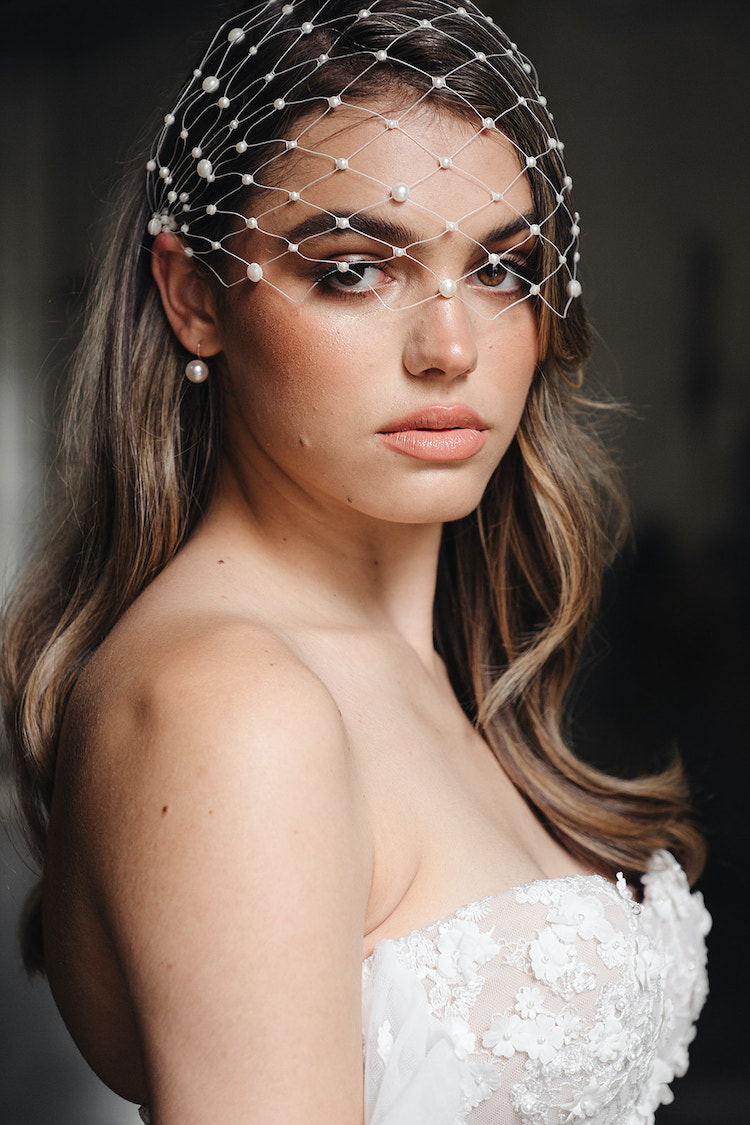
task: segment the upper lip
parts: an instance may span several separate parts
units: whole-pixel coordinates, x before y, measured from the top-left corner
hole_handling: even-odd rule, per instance
[[[416,410],[400,418],[389,421],[379,432],[384,433],[417,429],[430,430],[465,429],[486,430],[489,426],[477,412],[462,404],[445,405],[441,404],[435,404]]]

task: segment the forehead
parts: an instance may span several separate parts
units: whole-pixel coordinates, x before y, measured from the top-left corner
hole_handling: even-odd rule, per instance
[[[306,204],[320,210],[356,212],[387,202],[397,210],[419,213],[424,223],[467,222],[493,204],[493,212],[505,211],[505,218],[528,213],[531,207],[531,190],[514,145],[497,128],[485,128],[454,113],[424,103],[399,114],[387,103],[369,102],[360,106],[345,105],[300,119],[288,138],[294,147],[270,161],[256,178],[268,187],[254,212],[270,222],[283,211],[286,221],[288,202]]]

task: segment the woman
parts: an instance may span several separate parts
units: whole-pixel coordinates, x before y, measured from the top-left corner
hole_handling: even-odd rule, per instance
[[[265,2],[222,27],[165,122],[111,242],[78,361],[67,430],[69,505],[62,527],[7,611],[3,683],[27,825],[44,859],[44,890],[29,903],[24,930],[28,967],[44,968],[71,1033],[98,1075],[159,1125],[303,1120],[381,1125],[650,1121],[684,1055],[705,991],[705,912],[670,851],[694,877],[703,860],[679,769],[636,781],[608,778],[574,759],[561,733],[563,699],[622,523],[618,487],[578,386],[588,344],[577,275],[579,229],[559,140],[528,61],[476,8],[439,1],[312,4]]]

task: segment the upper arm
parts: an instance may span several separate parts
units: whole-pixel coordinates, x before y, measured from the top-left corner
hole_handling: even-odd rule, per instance
[[[337,707],[319,680],[278,644],[256,642],[233,652],[212,653],[210,643],[166,662],[148,691],[118,710],[104,760],[93,777],[91,818],[96,846],[90,858],[102,914],[124,974],[139,1024],[154,1125],[187,1125],[215,1118],[226,1125],[298,1121],[359,1125],[362,1105],[360,988],[362,936],[372,868],[371,845],[364,805]]]

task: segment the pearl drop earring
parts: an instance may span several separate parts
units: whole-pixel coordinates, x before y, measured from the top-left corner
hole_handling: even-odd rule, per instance
[[[208,378],[209,372],[208,365],[200,358],[200,342],[197,346],[197,358],[189,361],[186,366],[185,371],[185,376],[191,383],[198,384],[203,382]]]

